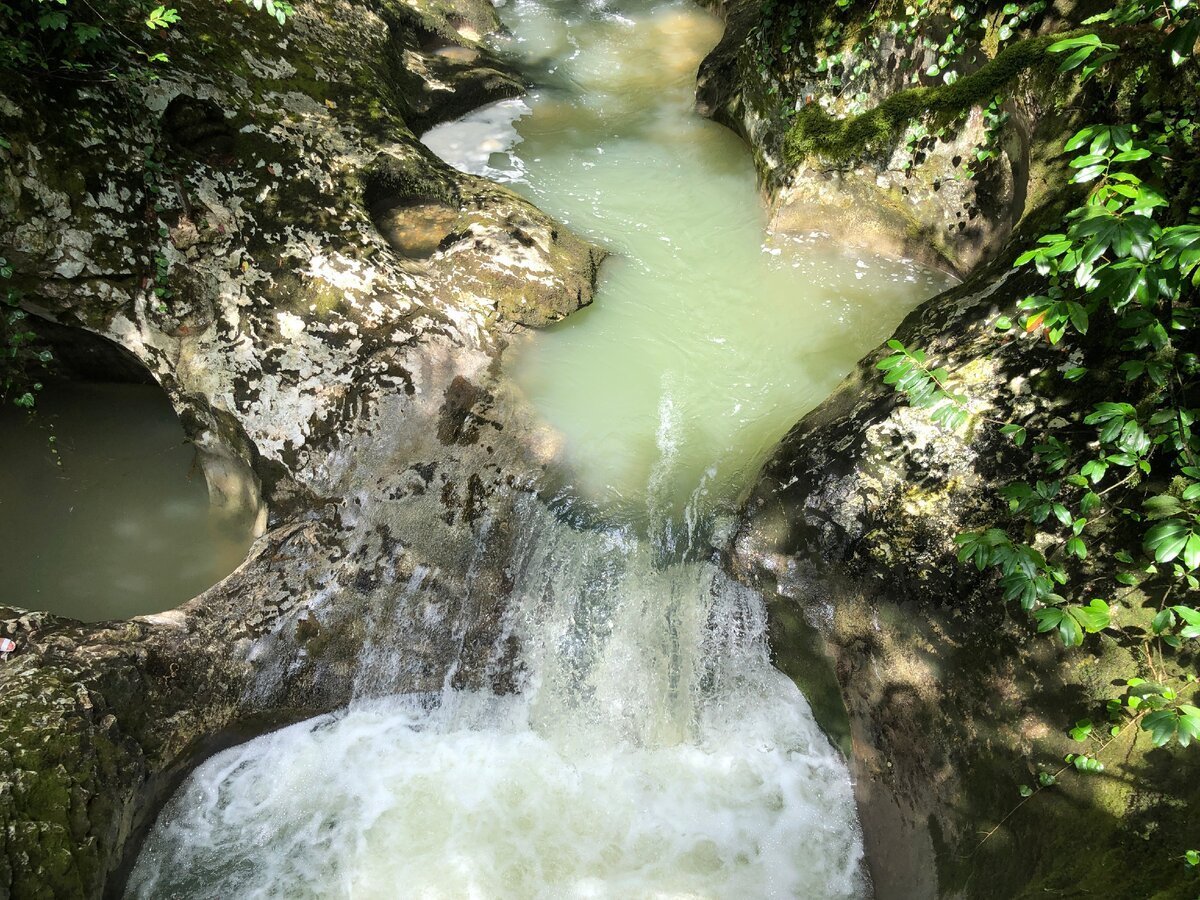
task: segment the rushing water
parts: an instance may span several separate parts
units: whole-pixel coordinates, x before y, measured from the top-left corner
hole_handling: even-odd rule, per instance
[[[678,2],[619,6],[619,12],[589,18],[585,28],[557,6],[519,2],[509,14],[516,36],[512,46],[526,69],[538,72],[538,87],[527,100],[507,101],[429,133],[424,141],[461,168],[511,181],[544,208],[614,253],[603,269],[600,301],[515,349],[506,368],[560,434],[572,490],[604,508],[609,518],[678,517],[690,500],[700,513],[737,496],[759,467],[765,454],[799,417],[830,393],[863,353],[885,340],[908,310],[946,284],[946,278],[897,260],[841,250],[818,234],[764,239],[765,217],[748,151],[731,131],[692,112],[696,66],[721,33],[719,21]],[[654,477],[653,499],[647,508],[646,487]]]
[[[252,522],[222,516],[210,506],[204,475],[165,394],[155,386],[132,384],[50,383],[40,395],[37,417],[11,407],[0,410],[0,456],[5,464],[0,473],[0,604],[49,611],[87,621],[123,618],[172,608],[213,585],[241,562],[251,541]]]
[[[507,696],[448,690],[437,696],[364,700],[342,713],[299,724],[218,755],[197,769],[164,811],[133,875],[131,894],[143,898],[546,898],[852,897],[860,893],[860,846],[845,765],[817,727],[801,694],[766,658],[762,600],[703,563],[659,567],[644,543],[624,532],[572,531],[533,502],[520,512],[525,544],[512,559],[514,622],[529,674],[520,693]],[[425,573],[417,572],[400,601],[420,605]],[[377,662],[397,649],[382,646]]]
[[[217,755],[194,772],[161,815],[129,882],[132,897],[552,898],[851,897],[862,895],[861,844],[847,771],[796,687],[769,664],[762,598],[728,579],[708,557],[707,544],[768,447],[916,302],[942,282],[909,266],[822,248],[817,238],[767,241],[748,154],[732,135],[690,112],[696,64],[720,34],[717,21],[685,0],[625,0],[605,6],[544,0],[516,0],[501,11],[513,34],[503,47],[539,87],[528,100],[498,104],[427,136],[427,143],[459,167],[510,181],[571,226],[612,249],[595,306],[516,349],[507,370],[564,441],[557,490],[598,510],[589,530],[570,529],[534,498],[519,508],[512,532],[523,537],[505,570],[513,583],[504,634],[521,648],[519,691],[507,696],[448,688],[435,695],[387,697],[397,647],[387,624],[398,611],[436,607],[423,596],[437,573],[418,568],[398,590],[397,606],[372,615],[357,701],[345,711],[294,726]]]

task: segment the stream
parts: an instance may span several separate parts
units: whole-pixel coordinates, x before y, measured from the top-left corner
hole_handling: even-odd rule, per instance
[[[802,693],[769,663],[763,598],[728,578],[713,560],[734,510],[769,448],[917,303],[947,283],[908,264],[829,248],[818,234],[768,237],[748,151],[734,135],[691,111],[696,66],[720,36],[721,23],[689,2],[632,0],[586,6],[561,0],[511,0],[500,12],[511,33],[498,44],[536,86],[527,98],[489,107],[426,135],[428,145],[457,167],[504,180],[585,236],[611,249],[594,306],[510,348],[504,370],[555,433],[562,449],[545,493],[559,501],[522,500],[513,530],[522,537],[505,570],[513,583],[507,634],[521,649],[519,691],[505,695],[450,688],[431,695],[387,696],[388,673],[396,651],[385,615],[370,621],[357,698],[347,709],[278,731],[215,755],[191,774],[161,813],[130,877],[131,898],[859,897],[870,892],[846,763],[820,730]],[[403,587],[406,603],[419,604],[434,573],[418,568]],[[563,512],[587,507],[590,527],[572,527]]]

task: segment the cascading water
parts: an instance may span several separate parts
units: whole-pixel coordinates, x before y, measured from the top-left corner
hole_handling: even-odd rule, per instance
[[[422,696],[386,697],[403,645],[394,610],[431,610],[437,571],[419,567],[398,581],[397,605],[372,612],[357,686],[361,697],[347,710],[288,728],[219,754],[194,771],[160,816],[129,881],[131,897],[479,897],[853,897],[864,893],[861,844],[846,765],[816,725],[803,695],[769,663],[762,598],[727,578],[709,557],[740,489],[769,445],[917,300],[934,291],[936,280],[905,266],[782,245],[761,246],[763,222],[746,153],[730,134],[690,114],[690,87],[699,58],[718,36],[719,24],[690,3],[625,0],[619,11],[540,0],[520,0],[503,11],[513,34],[507,50],[541,87],[529,100],[497,105],[427,137],[430,144],[460,167],[509,179],[578,230],[615,249],[596,306],[521,348],[509,365],[515,380],[563,439],[562,495],[593,510],[587,530],[570,527],[534,497],[519,505],[513,531],[521,537],[505,569],[511,588],[501,642],[520,647],[514,693],[453,689]],[[784,360],[771,376],[757,364],[774,353]]]
[[[624,531],[573,531],[531,501],[521,513],[526,539],[512,562],[515,583],[510,626],[523,647],[524,682],[516,695],[447,690],[436,696],[363,700],[344,712],[297,725],[218,755],[194,772],[164,812],[134,872],[129,891],[136,897],[426,897],[849,897],[858,894],[860,848],[845,765],[815,724],[802,695],[766,658],[762,601],[703,562],[661,567],[643,541]],[[423,580],[416,576],[407,586],[419,596]]]

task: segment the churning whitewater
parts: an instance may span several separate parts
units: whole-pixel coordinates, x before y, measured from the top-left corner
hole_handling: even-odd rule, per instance
[[[768,662],[761,599],[702,562],[661,567],[643,542],[623,532],[576,532],[555,521],[533,501],[523,514],[528,537],[515,569],[512,629],[523,647],[526,676],[520,692],[506,696],[447,689],[437,696],[363,700],[344,712],[300,724],[217,755],[195,771],[164,812],[135,870],[129,893],[144,898],[175,896],[214,898],[852,897],[860,893],[860,845],[845,765],[816,726],[802,694]],[[406,587],[418,603],[422,580],[415,576]]]
[[[547,898],[845,898],[863,895],[862,850],[848,772],[795,686],[769,663],[763,598],[727,578],[714,561],[729,511],[767,449],[917,302],[943,282],[902,264],[827,252],[780,239],[766,246],[749,156],[733,135],[691,112],[695,67],[720,34],[717,20],[690,3],[631,0],[612,6],[521,0],[501,10],[511,33],[500,46],[537,87],[528,100],[498,104],[427,136],[428,144],[459,167],[509,181],[578,231],[613,250],[595,306],[515,350],[511,377],[561,438],[563,462],[547,489],[590,504],[590,529],[571,528],[534,497],[521,506],[513,530],[523,537],[505,572],[513,585],[502,642],[520,648],[517,682],[507,695],[446,689],[426,696],[393,697],[390,676],[405,651],[388,608],[370,617],[356,703],[342,712],[296,725],[214,756],[189,777],[157,821],[128,884],[130,897]],[[419,569],[397,586],[396,603],[418,609],[436,572]]]

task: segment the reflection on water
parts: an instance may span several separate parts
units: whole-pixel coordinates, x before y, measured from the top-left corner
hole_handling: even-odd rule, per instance
[[[905,263],[834,247],[821,234],[764,239],[765,215],[747,148],[732,132],[692,112],[696,66],[721,33],[718,20],[671,3],[596,19],[582,29],[561,11],[519,2],[507,15],[518,22],[510,47],[528,67],[543,68],[538,89],[526,100],[507,101],[429,133],[425,142],[458,167],[504,179],[576,230],[611,249],[595,304],[511,351],[506,367],[548,423],[561,433],[567,475],[575,491],[620,519],[644,520],[649,489],[652,514],[679,516],[693,495],[701,512],[720,498],[733,499],[752,477],[766,453],[798,418],[828,395],[861,356],[886,338],[907,311],[948,284],[946,278]]]
[[[163,390],[148,384],[49,384],[41,394],[35,418],[8,406],[0,411],[0,591],[0,604],[51,611],[90,622],[124,617],[169,609],[210,587],[240,563],[250,544],[252,523],[227,520],[212,513],[203,473]],[[48,439],[53,434],[62,465],[56,465]]]

